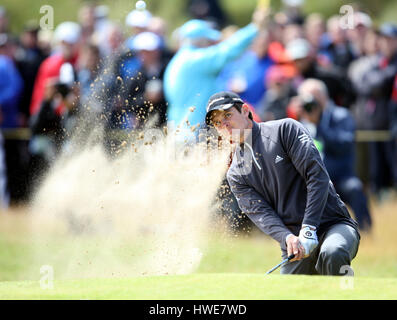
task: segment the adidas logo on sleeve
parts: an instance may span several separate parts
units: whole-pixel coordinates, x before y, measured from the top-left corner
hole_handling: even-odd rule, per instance
[[[310,141],[310,137],[306,134],[304,133],[300,135],[299,134],[298,138],[302,144],[306,143],[306,142]]]

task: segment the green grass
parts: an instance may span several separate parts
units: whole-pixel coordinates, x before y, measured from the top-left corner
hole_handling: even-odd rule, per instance
[[[40,246],[44,253],[37,257],[37,252],[30,238],[18,237],[6,237],[3,233],[0,237],[0,281],[31,280],[40,279],[40,267],[44,264],[52,265],[58,276],[63,277],[70,267],[65,262],[72,263],[74,272],[80,270],[89,274],[91,268],[103,268],[103,263],[107,258],[100,257],[96,258],[101,249],[94,249],[95,242],[79,242],[78,245],[86,247],[87,253],[80,251],[73,253],[76,244],[69,243],[69,240],[55,241]],[[266,237],[259,234],[249,238],[236,238],[213,236],[208,242],[207,247],[203,249],[203,256],[196,272],[200,274],[219,273],[243,273],[262,274],[281,261],[281,254],[277,243]],[[375,248],[376,241],[365,238],[360,248],[359,253],[352,264],[356,276],[371,278],[397,278],[397,257],[393,252],[394,247],[380,251]],[[123,274],[118,268],[132,266],[136,266],[136,262],[131,260],[127,261],[127,255],[141,250],[136,246],[129,245],[123,248],[118,248],[114,256],[118,258],[113,266],[109,260],[108,267],[115,269],[115,275],[119,276]],[[73,260],[66,260],[66,256],[71,256]],[[139,252],[135,255],[139,258]],[[77,266],[78,262],[82,267]],[[118,267],[117,263],[121,263]]]
[[[237,299],[263,300],[272,299],[335,299],[339,300],[354,299],[397,299],[397,279],[353,278],[353,286],[347,286],[345,277],[295,276],[289,276],[254,274],[193,274],[181,276],[160,276],[128,278],[71,280],[55,281],[53,289],[41,289],[38,281],[20,282],[6,282],[0,283],[0,298],[5,299],[136,299],[142,300],[151,299],[157,300],[174,299],[180,300],[193,299],[224,299],[228,300]]]
[[[44,255],[37,256],[37,251],[29,231],[29,220],[25,213],[17,213],[0,215],[0,299],[397,299],[397,264],[396,245],[394,241],[397,201],[380,205],[375,203],[372,207],[374,226],[372,234],[363,234],[358,254],[352,264],[355,274],[355,278],[308,276],[279,276],[279,270],[267,277],[264,273],[281,260],[278,243],[258,232],[249,237],[234,237],[221,233],[211,233],[206,246],[201,248],[203,256],[199,265],[193,274],[180,276],[169,275],[161,276],[143,276],[139,273],[119,271],[106,278],[97,273],[89,274],[95,267],[116,270],[122,267],[132,268],[137,266],[136,258],[142,249],[137,242],[117,247],[111,256],[122,258],[114,263],[106,256],[94,261],[98,251],[96,243],[88,238],[77,240],[74,244],[68,239],[59,236],[38,246]],[[54,288],[50,290],[40,289],[40,267],[44,264],[49,264],[54,267]],[[349,279],[353,279],[354,289],[344,289],[342,285]],[[65,276],[64,271],[68,270],[70,261],[75,265],[73,271]],[[73,255],[76,246],[82,247],[78,255]],[[83,275],[81,271],[89,272]]]

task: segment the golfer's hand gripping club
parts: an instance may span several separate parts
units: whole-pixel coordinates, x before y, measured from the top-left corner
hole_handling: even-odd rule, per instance
[[[304,248],[300,242],[299,238],[293,234],[289,234],[286,239],[287,253],[288,256],[294,255],[294,258],[291,260],[294,261],[300,260],[304,258]]]
[[[318,245],[318,240],[315,229],[312,228],[308,226],[304,226],[300,231],[299,236],[299,240],[304,249],[304,257],[308,257]]]

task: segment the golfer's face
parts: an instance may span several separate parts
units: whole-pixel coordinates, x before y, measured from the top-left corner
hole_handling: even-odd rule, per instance
[[[236,108],[232,107],[226,110],[217,110],[212,113],[212,122],[219,134],[226,137],[230,137],[233,130],[240,129],[242,133],[247,127],[248,122],[245,110],[243,108],[241,114]]]

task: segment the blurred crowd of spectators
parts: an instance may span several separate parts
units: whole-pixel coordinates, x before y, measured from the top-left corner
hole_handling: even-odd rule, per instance
[[[365,192],[370,191],[377,195],[397,184],[397,26],[391,22],[376,26],[369,15],[357,7],[354,11],[353,26],[342,28],[339,14],[326,19],[320,13],[302,14],[300,7],[287,5],[280,12],[272,12],[261,29],[253,18],[252,23],[241,29],[229,23],[217,1],[190,0],[186,7],[192,19],[173,32],[167,29],[167,22],[162,17],[154,16],[147,10],[132,10],[121,24],[109,19],[109,6],[85,3],[77,13],[76,22],[63,22],[53,30],[42,30],[35,21],[26,23],[18,36],[9,31],[9,17],[5,8],[0,7],[0,126],[6,139],[2,141],[4,147],[2,175],[8,186],[2,201],[7,204],[7,191],[12,200],[25,200],[34,182],[49,166],[65,145],[65,137],[70,136],[83,111],[94,115],[91,125],[103,124],[106,130],[133,130],[142,128],[150,118],[153,126],[162,127],[171,122],[178,125],[184,120],[188,126],[203,125],[206,101],[211,94],[221,90],[229,90],[238,93],[250,106],[256,121],[266,121],[288,117],[300,120],[312,130],[314,138],[320,143],[333,181],[343,190],[359,190],[359,194],[355,193],[346,196],[354,206],[365,207]],[[355,130],[381,130],[387,133],[383,139],[356,143]],[[30,137],[12,133],[18,128],[30,128]],[[308,89],[300,89],[306,79],[320,79]]]

